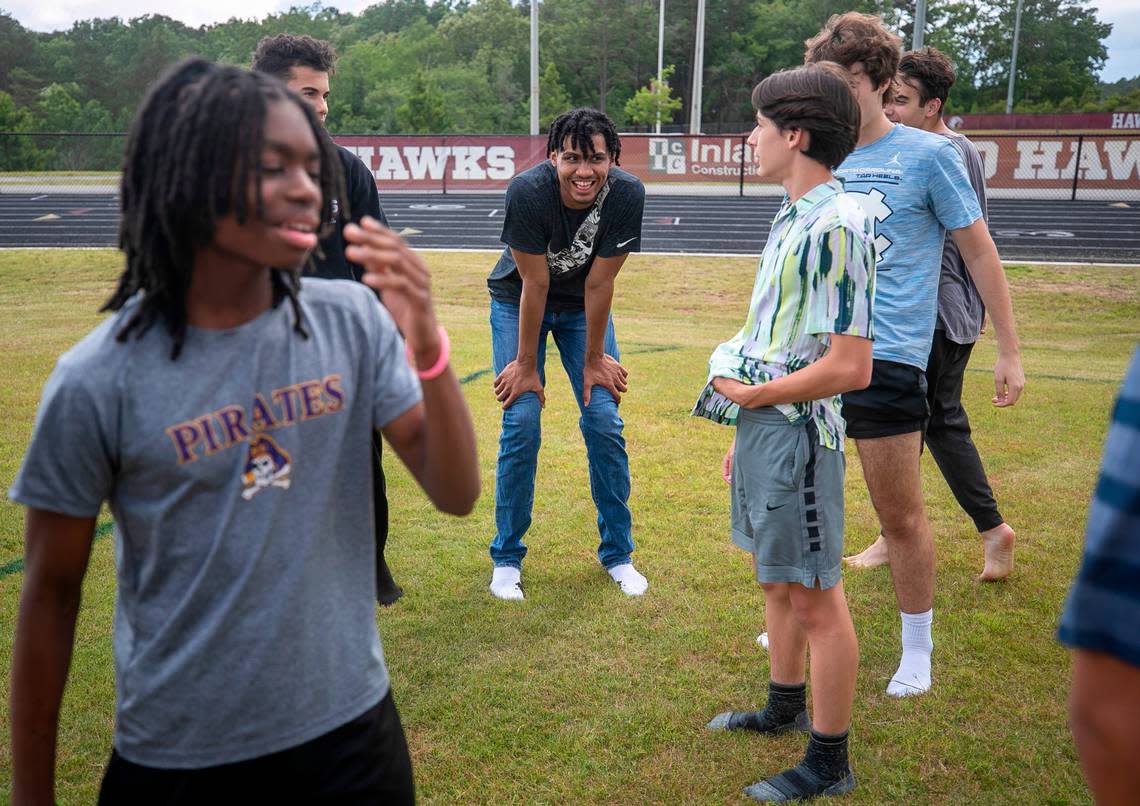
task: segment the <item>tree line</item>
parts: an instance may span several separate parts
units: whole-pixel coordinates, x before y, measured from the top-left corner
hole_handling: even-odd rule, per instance
[[[529,0],[387,0],[353,15],[316,3],[255,20],[236,20],[193,28],[161,15],[79,21],[65,32],[30,32],[0,9],[0,132],[112,132],[125,130],[147,86],[167,66],[187,55],[246,66],[260,37],[284,32],[305,33],[334,42],[340,57],[330,100],[329,129],[338,133],[525,133],[529,127]],[[671,73],[664,87],[656,87],[658,0],[544,0],[540,6],[541,123],[573,105],[602,108],[625,130],[646,124],[662,108],[665,121],[683,125],[688,119],[697,0],[667,0],[663,58]],[[910,44],[914,0],[709,0],[706,11],[702,122],[705,132],[738,131],[750,125],[750,90],[762,76],[802,62],[803,44],[831,14],[854,9],[879,14]],[[1023,112],[1140,110],[1140,87],[1100,84],[1110,26],[1097,20],[1095,10],[1080,0],[1024,0],[1016,82],[1016,110]],[[947,108],[952,113],[1004,111],[1013,27],[1014,0],[929,0],[927,12],[927,43],[946,51],[958,65],[959,77]],[[55,148],[53,167],[70,167],[60,153],[76,146],[0,138],[0,168],[41,167],[44,152]]]

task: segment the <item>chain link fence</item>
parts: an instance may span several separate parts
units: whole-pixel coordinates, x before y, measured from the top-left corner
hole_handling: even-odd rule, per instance
[[[1140,201],[1140,134],[1009,134],[980,134],[970,137],[984,160],[988,195],[992,198],[1072,200]],[[356,153],[372,169],[381,192],[502,192],[512,176],[545,158],[545,137],[510,135],[452,135],[442,136],[338,135],[333,139]],[[698,135],[623,134],[621,166],[643,180],[650,194],[744,196],[781,194],[781,188],[757,181],[746,134]],[[0,132],[0,194],[115,193],[126,134]]]

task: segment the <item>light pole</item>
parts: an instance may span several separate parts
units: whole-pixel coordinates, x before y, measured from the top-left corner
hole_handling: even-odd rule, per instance
[[[917,50],[923,47],[926,16],[926,0],[916,0],[914,20],[914,27],[912,41],[912,50]]]
[[[657,60],[657,89],[659,94],[661,93],[663,81],[663,46],[665,11],[665,0],[660,0],[659,5],[659,36]],[[655,133],[660,134],[661,130],[661,120],[660,105],[658,104],[656,115]]]
[[[703,79],[703,64],[705,13],[705,0],[698,0],[694,60],[693,89],[691,102],[690,121],[690,134],[699,134],[701,130],[702,87]]]
[[[1016,6],[1014,31],[1007,96],[1006,109],[1006,114],[1012,114],[1017,56],[1020,30],[1020,23],[1022,7],[1022,0],[1017,0]]]
[[[531,136],[539,134],[539,106],[540,102],[538,68],[538,0],[530,0],[530,132]]]

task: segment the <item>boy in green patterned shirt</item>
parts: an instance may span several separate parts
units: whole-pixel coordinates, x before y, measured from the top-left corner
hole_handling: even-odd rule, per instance
[[[724,464],[731,480],[732,541],[753,554],[757,579],[764,591],[770,640],[769,702],[758,712],[722,712],[709,723],[709,729],[750,730],[766,734],[811,730],[807,751],[799,765],[746,788],[745,792],[758,801],[785,801],[849,792],[856,784],[847,758],[847,739],[858,664],[858,648],[840,577],[843,535],[844,425],[839,393],[867,386],[871,375],[875,249],[871,227],[859,204],[845,194],[831,172],[854,148],[859,129],[859,111],[845,70],[825,62],[775,74],[759,84],[752,94],[758,122],[749,139],[759,176],[782,185],[787,193],[762,255],[744,328],[711,355],[709,380],[692,413],[738,429]],[[806,713],[806,649],[812,657],[813,720]]]

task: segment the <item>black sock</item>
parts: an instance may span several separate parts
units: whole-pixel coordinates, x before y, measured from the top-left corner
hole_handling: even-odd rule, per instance
[[[766,733],[771,733],[781,729],[787,730],[789,724],[794,724],[798,715],[806,710],[806,683],[788,685],[770,682],[768,702],[762,710],[741,715],[733,720],[732,728],[743,728]]]
[[[848,753],[848,731],[838,734],[821,734],[812,729],[807,749],[802,765],[809,768],[827,782],[836,782],[846,776],[849,770]]]

